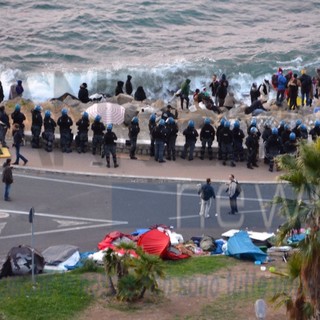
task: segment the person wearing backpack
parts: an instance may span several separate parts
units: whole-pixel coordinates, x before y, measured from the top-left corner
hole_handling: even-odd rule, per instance
[[[201,201],[201,205],[199,215],[202,217],[208,218],[210,217],[209,213],[212,201],[212,199],[216,198],[214,190],[211,184],[211,179],[207,178],[205,184],[201,185],[199,185],[198,194],[200,195]]]
[[[235,215],[235,213],[238,213],[237,202],[237,198],[241,192],[241,187],[237,180],[235,178],[233,174],[230,174],[229,177],[229,182],[227,183],[227,187],[226,191],[228,194],[230,202],[230,209],[231,211],[227,214],[231,214]]]

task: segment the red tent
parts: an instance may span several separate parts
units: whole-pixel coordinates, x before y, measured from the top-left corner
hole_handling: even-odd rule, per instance
[[[170,239],[168,235],[166,233],[162,232],[157,229],[153,229],[145,233],[140,236],[138,242],[138,246],[141,246],[144,250],[145,252],[162,257],[164,257],[168,248],[170,243]]]
[[[153,229],[148,231],[140,236],[138,242],[138,246],[142,247],[144,251],[150,254],[156,255],[163,259],[172,260],[178,260],[182,259],[189,258],[189,255],[180,253],[174,252],[170,249],[170,237],[163,231],[157,229]]]

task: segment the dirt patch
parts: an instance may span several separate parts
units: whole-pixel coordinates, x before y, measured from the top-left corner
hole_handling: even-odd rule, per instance
[[[226,320],[230,319],[229,313],[216,315],[210,313],[211,311],[206,312],[203,308],[209,308],[216,304],[228,309],[232,309],[238,320],[245,319],[256,319],[254,311],[254,301],[261,297],[248,298],[251,288],[256,288],[259,283],[263,284],[267,281],[279,281],[279,277],[269,272],[268,269],[272,264],[278,270],[284,269],[285,265],[279,256],[275,261],[265,266],[266,270],[262,271],[260,267],[251,262],[241,262],[225,270],[220,271],[210,275],[195,275],[195,277],[166,279],[160,282],[160,287],[163,291],[163,297],[146,297],[145,301],[132,305],[134,306],[125,305],[106,297],[102,290],[99,292],[103,294],[81,315],[76,318],[80,320],[91,319],[113,319],[133,320],[144,319],[157,320],[162,319],[166,320],[177,319],[222,319]],[[260,298],[265,298],[267,305],[267,319],[272,319],[276,320],[285,318],[285,308],[277,309],[264,297]]]

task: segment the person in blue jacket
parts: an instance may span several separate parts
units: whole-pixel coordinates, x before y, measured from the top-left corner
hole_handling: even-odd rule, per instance
[[[284,99],[285,89],[286,91],[287,80],[283,74],[283,72],[281,68],[279,68],[278,73],[277,90],[276,102],[278,106],[281,106]]]

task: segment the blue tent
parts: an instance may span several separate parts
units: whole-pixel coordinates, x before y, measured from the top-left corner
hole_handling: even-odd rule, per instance
[[[234,257],[239,259],[243,259],[256,261],[265,262],[267,255],[259,248],[253,244],[247,232],[243,231],[239,231],[231,237],[229,239],[227,243],[227,250],[226,254]]]

